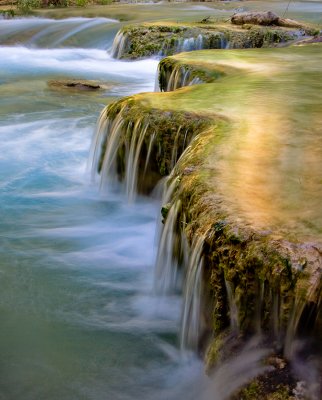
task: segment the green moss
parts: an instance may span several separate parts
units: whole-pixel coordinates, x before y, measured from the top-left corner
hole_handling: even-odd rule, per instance
[[[286,385],[281,384],[276,387],[271,389],[273,391],[270,393],[265,393],[265,389],[262,383],[258,380],[255,380],[249,384],[246,388],[242,389],[239,393],[233,400],[256,400],[260,399],[265,400],[293,400],[294,398],[290,392],[290,388]]]
[[[131,138],[135,121],[139,118],[148,126],[144,139],[146,149],[152,134],[156,135],[151,157],[151,170],[157,171],[157,176],[171,172],[171,181],[176,183],[172,198],[162,211],[164,219],[171,205],[182,204],[179,210],[175,246],[179,246],[181,235],[191,244],[200,236],[204,237],[203,251],[204,265],[204,302],[207,306],[203,313],[206,327],[215,337],[207,356],[209,369],[221,356],[220,350],[223,331],[229,332],[231,321],[230,302],[234,301],[237,311],[238,332],[248,335],[261,330],[272,336],[284,336],[296,303],[317,302],[319,298],[321,275],[318,265],[318,245],[305,244],[298,229],[294,241],[294,223],[290,231],[286,226],[288,220],[284,218],[282,226],[271,225],[273,217],[267,210],[273,199],[276,203],[285,188],[277,185],[272,192],[265,193],[268,180],[251,182],[251,197],[242,197],[247,187],[242,176],[239,182],[239,173],[251,165],[251,175],[260,170],[263,176],[279,167],[277,163],[270,163],[275,151],[290,149],[276,139],[287,132],[287,138],[293,138],[300,126],[298,140],[306,139],[304,125],[316,123],[320,126],[321,117],[318,106],[322,95],[316,91],[321,62],[321,52],[304,47],[299,48],[238,51],[234,50],[228,52],[210,51],[188,53],[165,59],[161,64],[161,84],[167,85],[167,74],[179,67],[191,71],[222,71],[220,78],[206,84],[183,88],[174,92],[143,94],[124,99],[110,106],[107,115],[112,119],[121,113],[124,120],[120,158],[124,160],[125,150]],[[257,197],[261,200],[266,196],[270,201],[264,204],[266,213],[270,218],[261,225],[257,213],[262,203],[256,203],[249,213],[242,208]],[[310,325],[321,327],[321,311],[314,310],[316,321]],[[179,149],[175,158],[184,151],[173,170],[173,148]],[[265,145],[258,163],[252,164],[260,149],[262,139]],[[299,69],[307,66],[309,70],[299,79]],[[295,113],[285,113],[285,107],[291,103]],[[276,134],[266,143],[266,138],[276,128]],[[251,123],[263,113],[265,118],[258,120],[258,125]],[[182,251],[175,250],[180,265]],[[312,90],[309,96],[303,98],[309,86]],[[293,83],[301,89],[298,94],[294,89]],[[282,208],[282,217],[289,209]],[[300,112],[306,122],[299,120]],[[287,207],[293,204],[288,197]],[[309,99],[310,108],[304,107]],[[288,168],[287,175],[288,181],[291,175]],[[313,150],[310,146],[310,163]],[[246,141],[246,151],[241,151]],[[292,123],[296,115],[296,126]],[[301,151],[306,147],[304,141]],[[236,191],[231,190],[235,185]]]
[[[282,28],[278,27],[270,27],[252,26],[245,29],[227,24],[217,24],[205,25],[196,23],[183,25],[172,23],[155,23],[151,24],[131,25],[122,28],[121,32],[126,35],[130,45],[125,49],[121,57],[131,59],[136,58],[147,57],[156,54],[161,54],[167,56],[182,51],[182,44],[184,39],[192,38],[196,39],[201,36],[203,40],[202,48],[207,49],[219,49],[228,46],[231,48],[253,48],[266,47],[289,41],[298,38],[299,33],[293,29]]]
[[[140,152],[139,161],[139,176],[138,189],[145,193],[151,191],[160,178],[170,173],[176,161],[194,136],[203,130],[211,122],[209,118],[202,118],[198,115],[190,113],[172,111],[164,112],[157,109],[144,106],[135,96],[121,100],[108,106],[106,112],[106,117],[112,121],[117,117],[122,119],[122,132],[120,136],[117,153],[117,169],[121,180],[124,176],[127,150],[130,146],[134,128],[139,116],[141,129],[144,133],[143,141]],[[102,167],[104,155],[106,150],[107,140],[105,139],[102,144],[100,160],[98,164],[98,172],[100,172]],[[144,172],[146,169],[146,158],[148,154],[151,154],[148,171]]]

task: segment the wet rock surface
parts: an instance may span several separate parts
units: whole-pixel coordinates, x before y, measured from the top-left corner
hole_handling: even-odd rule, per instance
[[[62,80],[51,80],[47,82],[48,86],[52,89],[72,90],[81,91],[95,91],[106,88],[105,86],[95,81],[83,80],[73,79],[67,80],[69,79],[64,79]]]

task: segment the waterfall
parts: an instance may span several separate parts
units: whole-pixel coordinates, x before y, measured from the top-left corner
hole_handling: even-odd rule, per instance
[[[92,163],[92,175],[94,178],[98,171],[100,174],[100,187],[106,189],[121,178],[124,182],[125,192],[129,201],[133,201],[135,197],[137,189],[137,181],[140,155],[147,130],[149,125],[143,117],[138,119],[133,123],[124,119],[126,112],[124,111],[126,106],[124,104],[114,118],[109,117],[109,109],[105,108],[100,115],[95,134],[92,143],[91,155]],[[147,153],[146,152],[145,166],[143,175],[146,171],[155,135],[151,135]],[[122,152],[122,160],[117,160]]]
[[[111,51],[111,55],[113,58],[120,59],[129,47],[129,40],[128,35],[124,33],[120,30],[116,35],[113,42]]]
[[[173,62],[169,62],[169,59],[163,59],[159,64],[158,68],[159,82],[159,90],[167,92],[172,91],[185,86],[190,86],[196,84],[200,84],[206,82],[200,77],[201,73],[199,73],[188,66]]]
[[[185,276],[183,294],[183,304],[181,330],[181,349],[189,348],[194,350],[198,350],[198,344],[200,337],[201,318],[202,272],[203,264],[202,253],[204,241],[204,237],[202,236],[196,238],[191,247],[187,268],[185,272]]]
[[[141,33],[139,26],[135,30],[129,29],[125,31],[123,30],[119,30],[114,39],[112,47],[110,52],[112,57],[119,59],[123,57],[129,50],[133,58],[140,57],[144,57],[154,55],[161,58],[178,53],[207,49],[220,49],[227,48],[228,43],[227,34],[222,32],[209,32],[207,31],[199,33],[194,30],[190,32],[193,36],[167,39],[158,41],[154,43],[155,49],[151,50],[147,43],[139,45],[136,40],[137,36]],[[150,35],[145,30],[141,35]]]
[[[232,283],[228,281],[225,278],[225,283],[227,294],[227,298],[229,307],[230,327],[231,331],[236,334],[238,333],[239,329],[239,317],[238,308]]]
[[[137,185],[138,166],[140,153],[147,129],[148,129],[148,123],[145,122],[144,119],[138,118],[133,128],[132,132],[130,145],[129,150],[126,146],[126,155],[125,153],[126,167],[125,180],[126,194],[129,201],[133,201],[136,193]],[[147,166],[149,161],[149,157],[151,153],[151,147],[153,143],[153,137],[151,136],[148,153],[145,161],[145,165]],[[146,171],[146,167],[145,167],[144,171]]]
[[[194,136],[210,122],[188,113],[172,112],[171,114],[142,107],[139,102],[133,102],[133,98],[125,98],[125,99],[112,104],[104,109],[99,117],[95,133],[93,137],[90,154],[92,175],[94,180],[99,173],[100,187],[105,190],[115,186],[115,182],[122,182],[123,188],[129,201],[134,201],[137,191],[147,194],[151,192],[162,177],[170,173],[179,158]]]
[[[155,282],[154,286],[157,293],[164,294],[174,293],[178,288],[178,252],[182,250],[180,244],[181,237],[177,230],[177,217],[182,203],[179,201],[173,204],[168,212],[165,223],[160,236],[156,261],[155,274]],[[168,190],[167,196],[173,189],[174,185],[172,183]]]
[[[203,236],[198,237],[190,248],[186,240],[185,234],[180,226],[178,217],[181,210],[181,201],[177,200],[170,208],[167,214],[165,223],[163,227],[159,243],[155,272],[155,289],[157,293],[166,294],[170,294],[180,290],[183,294],[183,303],[181,321],[180,345],[182,350],[189,349],[197,350],[201,332],[201,309],[202,271],[203,265],[202,252],[204,240]],[[170,200],[177,184],[175,179],[167,190],[163,201]],[[180,220],[182,219],[182,215],[180,215]]]

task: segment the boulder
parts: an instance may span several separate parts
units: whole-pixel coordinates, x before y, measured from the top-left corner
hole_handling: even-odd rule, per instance
[[[279,17],[274,13],[270,11],[266,11],[268,12],[243,12],[234,14],[231,18],[231,23],[237,25],[249,24],[262,25],[268,26],[271,25],[278,25]]]

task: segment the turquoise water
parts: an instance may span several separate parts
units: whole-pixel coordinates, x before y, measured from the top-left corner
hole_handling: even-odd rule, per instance
[[[37,27],[30,31],[30,20],[1,21],[0,40],[0,131],[1,142],[0,163],[0,244],[0,400],[41,399],[51,400],[96,399],[195,399],[203,380],[200,362],[179,352],[177,336],[180,316],[180,297],[158,298],[153,293],[153,273],[155,253],[155,233],[159,207],[158,200],[140,198],[130,206],[121,192],[101,193],[96,182],[91,181],[88,162],[91,139],[98,116],[103,107],[114,98],[140,91],[153,90],[157,61],[151,60],[128,63],[112,60],[107,51],[117,27],[116,21],[94,21],[88,29],[88,20],[69,21],[31,20]],[[47,79],[71,78],[96,79],[107,87],[98,93],[81,93],[52,90],[47,86]],[[53,36],[58,41],[55,27],[62,29],[69,42],[59,41],[59,47],[53,45]],[[69,45],[71,40],[77,44],[83,36],[92,37],[83,48]],[[105,25],[104,37],[86,31]]]

